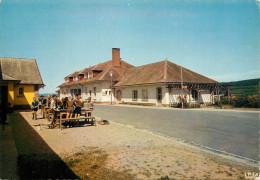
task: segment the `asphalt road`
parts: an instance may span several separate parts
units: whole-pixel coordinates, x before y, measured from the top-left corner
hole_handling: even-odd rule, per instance
[[[94,115],[98,117],[120,123],[134,126],[141,129],[145,129],[172,137],[184,140],[188,142],[198,144],[218,150],[223,151],[258,161],[259,159],[259,112],[224,111],[208,110],[192,110],[153,108],[136,107],[109,105],[95,105]]]

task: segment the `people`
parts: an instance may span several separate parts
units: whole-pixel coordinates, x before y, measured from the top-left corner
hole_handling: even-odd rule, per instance
[[[75,117],[80,117],[81,113],[81,108],[84,107],[84,102],[83,102],[80,94],[77,94],[76,97],[75,101],[75,105],[76,107],[74,111],[75,115]]]
[[[32,119],[37,119],[37,110],[38,112],[39,103],[36,99],[36,97],[34,97],[33,100],[31,108],[32,108],[32,115],[33,115]]]
[[[52,114],[51,123],[50,125],[53,125],[54,123],[54,121],[57,116],[56,110],[58,110],[58,106],[57,97],[56,95],[53,95],[52,98],[50,105],[50,110],[51,108],[50,113]]]
[[[75,108],[74,103],[74,102],[71,97],[68,97],[68,99],[66,103],[67,110],[67,114],[66,118],[69,119],[67,118],[72,118],[73,113]]]
[[[40,102],[41,107],[42,117],[44,120],[45,116],[45,112],[46,110],[45,109],[47,105],[47,100],[43,98],[45,97],[42,95],[40,97],[39,103]]]
[[[47,104],[46,104],[48,108],[50,108],[51,100],[52,100],[51,95],[48,95],[47,98]]]
[[[87,104],[88,108],[93,110],[94,106],[93,101],[92,103],[91,98],[90,96],[87,100]]]

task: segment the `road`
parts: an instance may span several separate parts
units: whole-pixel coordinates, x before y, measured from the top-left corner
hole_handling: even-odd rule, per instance
[[[168,108],[152,108],[132,106],[102,105],[95,105],[94,115],[98,117],[120,123],[134,126],[141,129],[144,129],[172,137],[187,141],[187,142],[205,146],[221,151],[223,151],[258,161],[259,159],[259,112],[226,111],[226,110],[221,111],[217,110],[172,109]]]

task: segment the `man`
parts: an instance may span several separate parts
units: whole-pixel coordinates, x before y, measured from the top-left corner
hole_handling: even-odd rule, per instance
[[[45,118],[45,114],[46,110],[45,109],[47,105],[47,100],[43,98],[45,97],[42,95],[40,97],[39,103],[40,101],[41,106],[41,110],[43,111],[41,111],[43,115],[42,118],[44,119]]]

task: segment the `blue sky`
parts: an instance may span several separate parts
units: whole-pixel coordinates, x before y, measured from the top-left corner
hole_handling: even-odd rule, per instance
[[[179,0],[137,0],[125,1],[113,0],[107,1],[89,0],[2,0],[0,6],[0,57],[27,58],[36,59],[44,82],[46,86],[40,93],[47,93],[55,91],[57,86],[63,82],[65,76],[73,72],[98,63],[110,60],[112,56],[112,48],[121,48],[121,58],[131,64],[137,66],[164,60],[166,57],[171,61],[201,74],[222,82],[255,78],[259,78],[260,40],[260,28],[259,8],[254,0]]]

